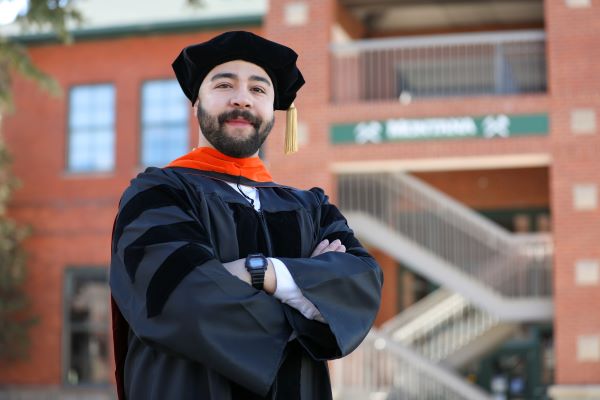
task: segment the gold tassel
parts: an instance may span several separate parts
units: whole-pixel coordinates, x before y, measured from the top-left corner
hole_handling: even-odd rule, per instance
[[[298,145],[297,110],[293,103],[292,103],[286,112],[286,125],[285,142],[285,146],[284,150],[286,155],[291,154],[298,151]]]

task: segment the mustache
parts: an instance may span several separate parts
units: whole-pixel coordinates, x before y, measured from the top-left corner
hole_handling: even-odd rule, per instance
[[[251,114],[249,111],[236,109],[231,111],[222,113],[218,117],[218,121],[221,126],[228,120],[236,119],[238,118],[242,118],[246,120],[253,126],[258,129],[263,121],[259,118]]]

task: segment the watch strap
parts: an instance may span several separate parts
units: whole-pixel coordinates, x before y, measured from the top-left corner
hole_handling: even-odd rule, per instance
[[[249,271],[251,278],[251,282],[253,287],[259,290],[262,290],[264,286],[264,282],[265,270],[249,270]]]
[[[268,265],[268,261],[262,254],[258,253],[259,254],[252,254],[248,255],[245,262],[245,266],[250,275],[251,279],[251,283],[253,287],[259,290],[263,290],[264,284],[265,273]],[[249,262],[253,259],[258,259],[263,260],[262,267],[252,267]]]

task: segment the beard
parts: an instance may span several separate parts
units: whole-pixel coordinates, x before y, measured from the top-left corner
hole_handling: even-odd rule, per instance
[[[253,115],[248,111],[236,109],[228,112],[225,112],[215,117],[198,105],[197,117],[202,134],[215,149],[228,156],[236,158],[246,158],[254,155],[260,148],[268,136],[274,124],[274,117],[269,121],[265,123],[262,118]],[[246,137],[236,137],[227,133],[225,125],[226,121],[237,118],[243,118],[249,122],[253,129],[250,135]]]

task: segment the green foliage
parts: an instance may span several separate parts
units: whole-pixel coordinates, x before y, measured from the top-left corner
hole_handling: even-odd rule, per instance
[[[18,18],[17,21],[25,30],[29,30],[33,29],[38,30],[49,30],[55,33],[62,42],[70,43],[72,39],[68,29],[71,22],[80,23],[83,21],[81,14],[73,7],[74,0],[30,0],[30,4],[29,9],[26,15]]]
[[[36,322],[36,318],[30,316],[28,298],[22,287],[26,277],[26,256],[21,242],[27,237],[29,229],[21,227],[6,215],[7,206],[13,191],[19,183],[13,176],[10,169],[10,158],[0,132],[0,360],[12,360],[26,357],[29,344],[29,328]],[[33,80],[52,94],[60,93],[60,88],[56,81],[35,66],[29,56],[25,46],[12,38],[0,36],[0,130],[1,130],[2,115],[14,107],[11,92],[12,76],[16,73]],[[17,22],[24,31],[53,31],[62,42],[69,43],[71,39],[67,29],[71,22],[81,22],[81,16],[73,7],[72,0],[30,0],[29,10],[27,14],[18,18]]]
[[[20,227],[12,220],[6,216],[6,207],[13,189],[17,186],[17,182],[10,172],[10,160],[4,145],[0,138],[0,359],[10,360],[26,357],[29,342],[28,329],[35,323],[35,319],[27,314],[29,303],[26,295],[21,288],[26,276],[25,264],[26,260],[25,253],[21,245],[28,234],[28,229]]]
[[[0,112],[12,110],[13,105],[11,89],[12,79],[12,71],[35,81],[43,88],[54,94],[60,93],[60,88],[56,81],[35,66],[32,62],[24,46],[14,42],[12,42],[0,37]]]
[[[60,93],[60,87],[54,79],[36,67],[31,60],[25,46],[12,38],[0,36],[0,113],[11,110],[13,106],[11,91],[12,75],[16,73],[33,80],[50,93],[56,95]],[[59,40],[65,43],[69,43],[73,40],[68,30],[71,23],[80,24],[83,20],[81,14],[73,7],[73,0],[30,0],[29,10],[26,15],[18,17],[16,22],[24,32],[42,32],[47,31],[54,32]]]

